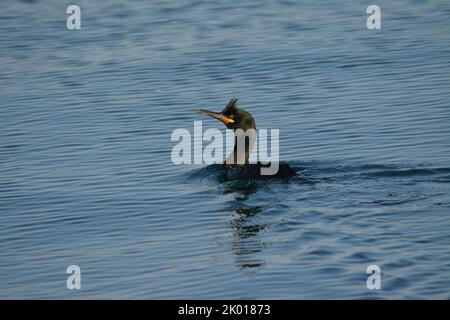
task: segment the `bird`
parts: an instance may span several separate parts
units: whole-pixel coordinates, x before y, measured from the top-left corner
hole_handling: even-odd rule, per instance
[[[235,133],[240,129],[245,133],[251,132],[245,140],[245,148],[244,152],[238,152],[237,135],[235,138],[235,142],[233,151],[224,164],[224,169],[229,169],[230,175],[237,178],[270,179],[276,178],[279,179],[289,178],[297,175],[296,171],[290,167],[287,163],[278,163],[278,171],[274,174],[262,174],[262,168],[270,168],[272,163],[264,164],[258,161],[257,163],[250,163],[248,162],[256,137],[256,121],[250,113],[237,105],[238,98],[232,98],[220,113],[211,111],[204,109],[197,109],[197,112],[203,115],[211,117],[222,122],[228,129],[232,129]]]

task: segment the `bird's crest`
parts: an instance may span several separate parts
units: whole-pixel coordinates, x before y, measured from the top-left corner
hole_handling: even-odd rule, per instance
[[[236,109],[237,108],[237,104],[238,98],[235,98],[231,99],[223,110],[222,113],[224,114],[229,113]]]

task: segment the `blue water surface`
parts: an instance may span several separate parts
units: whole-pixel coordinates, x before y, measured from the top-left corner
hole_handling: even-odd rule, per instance
[[[259,299],[341,299],[450,298],[450,2],[446,0],[422,1],[378,1],[382,14],[381,30],[366,29],[368,1],[249,1],[117,1],[47,1],[2,1],[0,21],[0,298],[77,299],[93,298],[104,299]],[[240,97],[240,105],[253,114],[259,128],[280,128],[280,158],[296,169],[302,179],[283,181],[223,180],[221,166],[176,165],[171,162],[171,132],[179,127],[192,131],[194,121],[203,120],[203,129],[225,127],[194,112],[198,107],[219,111],[232,97]],[[76,3],[82,8],[82,30],[66,29],[66,6]],[[75,264],[81,267],[82,290],[66,289],[66,267]],[[373,263],[381,267],[382,290],[368,290],[366,268]]]

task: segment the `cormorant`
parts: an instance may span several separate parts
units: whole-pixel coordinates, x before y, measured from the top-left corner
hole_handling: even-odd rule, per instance
[[[245,140],[245,152],[238,152],[237,138],[235,138],[235,143],[233,152],[229,156],[228,160],[224,163],[224,167],[233,171],[232,175],[241,178],[267,179],[274,178],[287,178],[296,176],[295,170],[285,163],[279,163],[278,171],[274,174],[270,175],[261,174],[261,168],[267,168],[271,167],[271,163],[263,164],[260,162],[253,164],[248,163],[252,148],[253,148],[254,140],[247,138]],[[219,113],[210,111],[203,109],[197,109],[197,112],[214,118],[224,123],[227,128],[235,131],[241,129],[245,132],[250,129],[253,129],[256,133],[256,124],[254,119],[250,113],[237,106],[238,99],[236,98],[230,100],[224,109]]]

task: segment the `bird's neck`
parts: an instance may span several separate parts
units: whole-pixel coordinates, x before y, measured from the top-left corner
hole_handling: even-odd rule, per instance
[[[256,141],[256,129],[249,129],[245,131],[241,130],[235,130],[235,142],[233,152],[229,156],[225,164],[226,167],[236,167],[243,166],[248,162],[252,150]]]

